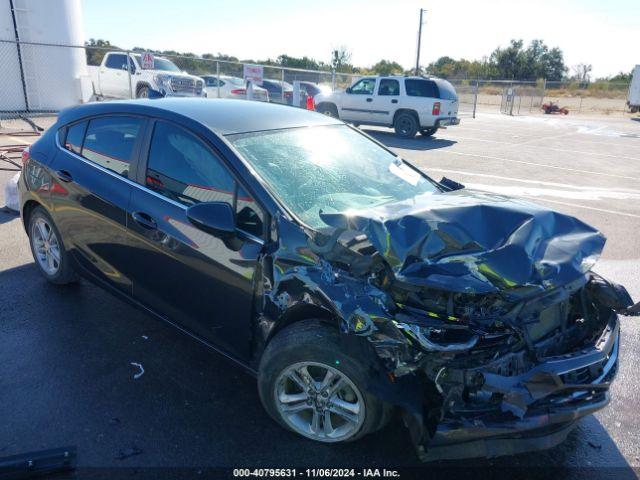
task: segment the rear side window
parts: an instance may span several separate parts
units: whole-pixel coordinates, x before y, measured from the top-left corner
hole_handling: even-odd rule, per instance
[[[147,187],[167,197],[186,205],[191,205],[201,202],[211,202],[215,201],[226,202],[232,205],[235,191],[235,181],[226,168],[207,146],[195,136],[179,127],[159,121],[155,125],[149,153],[146,177],[146,183]]]
[[[127,70],[127,60],[126,55],[122,54],[109,54],[105,65],[107,68],[123,70]]]
[[[93,162],[122,176],[128,176],[130,163],[136,141],[142,125],[142,120],[134,117],[116,116],[98,118],[90,120],[82,149],[82,156]]]
[[[87,124],[87,122],[82,122],[68,127],[65,140],[64,147],[68,150],[81,155],[81,149],[82,145]]]
[[[437,86],[434,82],[430,80],[412,79],[405,79],[405,88],[408,96],[422,97],[433,98],[439,98]]]
[[[399,82],[394,79],[381,79],[380,84],[378,90],[378,94],[382,96],[394,96],[399,95]]]
[[[438,87],[439,93],[439,98],[446,100],[457,100],[458,97],[454,88],[452,84],[445,80],[439,79],[434,80]]]

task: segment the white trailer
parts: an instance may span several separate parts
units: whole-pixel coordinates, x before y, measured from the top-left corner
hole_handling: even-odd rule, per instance
[[[629,87],[627,103],[631,113],[636,113],[640,111],[640,65],[636,65],[632,73],[632,77],[631,82]]]

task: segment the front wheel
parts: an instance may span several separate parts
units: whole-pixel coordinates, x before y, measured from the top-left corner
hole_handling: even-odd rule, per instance
[[[437,127],[434,127],[430,128],[424,128],[420,129],[420,134],[425,137],[429,137],[433,136],[436,132],[437,131]]]
[[[77,281],[77,276],[70,262],[69,256],[65,249],[61,236],[49,214],[41,207],[36,207],[31,214],[29,220],[29,237],[30,245],[35,262],[42,275],[50,282],[54,284],[67,284]]]
[[[338,113],[337,108],[335,105],[328,103],[322,103],[324,104],[320,104],[317,108],[317,111],[322,114],[326,115],[333,118],[337,118],[339,117]]]
[[[149,87],[145,85],[144,85],[137,89],[137,98],[149,98]]]
[[[381,427],[386,420],[385,407],[382,402],[365,391],[367,372],[365,366],[343,352],[339,346],[339,331],[314,320],[308,320],[294,324],[281,332],[269,343],[261,360],[258,377],[259,393],[265,409],[281,426],[310,439],[325,443],[335,443],[355,440]]]
[[[416,116],[407,112],[398,114],[394,122],[394,128],[397,135],[403,138],[414,138],[419,128],[418,120],[417,120]]]

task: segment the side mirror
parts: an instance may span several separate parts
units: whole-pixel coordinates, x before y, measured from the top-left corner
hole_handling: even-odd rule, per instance
[[[216,237],[223,239],[227,239],[231,238],[235,235],[236,225],[235,215],[230,204],[223,202],[206,202],[196,204],[188,208],[186,213],[189,221],[197,228]]]
[[[349,87],[345,89],[345,91],[347,94],[351,94],[352,92],[351,87]]]

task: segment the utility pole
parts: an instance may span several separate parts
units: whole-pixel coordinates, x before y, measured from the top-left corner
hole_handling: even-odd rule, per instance
[[[423,13],[426,12],[426,9],[420,9],[420,14],[419,27],[418,36],[417,51],[415,71],[415,75],[418,76],[420,72],[420,57],[421,43],[421,39],[423,20]]]

